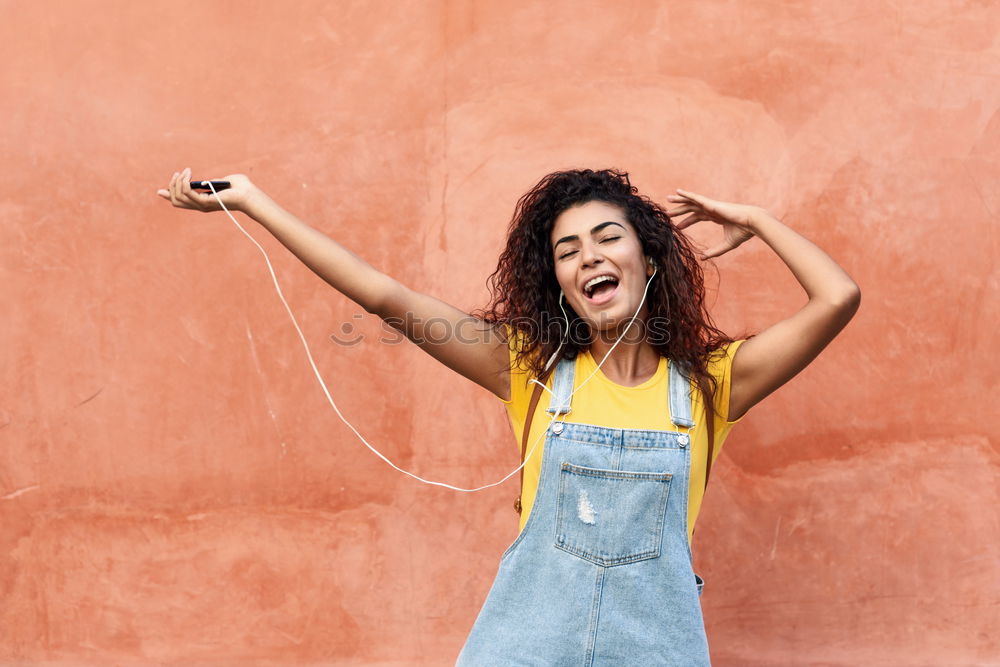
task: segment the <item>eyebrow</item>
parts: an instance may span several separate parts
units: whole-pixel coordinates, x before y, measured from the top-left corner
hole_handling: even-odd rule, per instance
[[[616,225],[620,227],[624,230],[624,226],[617,222],[613,221],[606,221],[597,225],[590,230],[590,234],[594,235],[611,225]],[[564,242],[579,241],[579,235],[570,235],[560,238],[553,246],[553,251],[560,244]]]

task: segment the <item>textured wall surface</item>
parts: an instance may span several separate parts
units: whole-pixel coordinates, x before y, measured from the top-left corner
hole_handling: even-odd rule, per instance
[[[1000,445],[996,402],[1000,178],[1000,4],[980,1],[597,2],[7,2],[0,3],[0,176],[0,664],[297,664],[446,665],[454,661],[516,528],[514,480],[482,493],[462,494],[415,483],[372,456],[328,407],[256,250],[225,217],[175,210],[154,195],[175,170],[190,165],[199,179],[244,171],[289,209],[405,283],[468,309],[480,306],[516,199],[549,170],[579,166],[627,168],[642,191],[659,200],[676,187],[767,207],[833,255],[861,285],[865,302],[852,324],[810,368],[750,412],[723,450],[695,539],[695,564],[708,583],[702,600],[713,656],[718,665],[1000,665]],[[516,465],[516,447],[500,403],[407,344],[380,343],[381,324],[314,277],[259,228],[250,227],[266,247],[338,405],[372,443],[409,470],[465,487],[496,481]],[[758,240],[712,263],[715,318],[731,334],[761,329],[800,308],[805,295],[775,255]],[[347,324],[366,337],[354,347],[330,342]],[[694,229],[705,244],[716,230]]]

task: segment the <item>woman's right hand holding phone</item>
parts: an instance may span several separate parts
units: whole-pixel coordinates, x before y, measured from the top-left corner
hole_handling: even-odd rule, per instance
[[[222,210],[219,201],[210,190],[201,191],[190,188],[191,172],[190,167],[174,173],[167,188],[158,190],[157,194],[172,203],[175,207],[205,212]],[[218,192],[218,197],[227,208],[233,211],[247,212],[247,206],[253,200],[262,196],[263,192],[253,185],[247,176],[242,174],[233,174],[217,180],[224,180],[230,182],[230,187]]]

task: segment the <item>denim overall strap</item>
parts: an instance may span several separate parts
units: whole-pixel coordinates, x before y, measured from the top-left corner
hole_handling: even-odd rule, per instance
[[[689,377],[672,361],[668,361],[669,368],[668,381],[669,404],[671,419],[675,426],[690,428],[695,425],[692,419],[690,388]]]
[[[569,414],[571,410],[571,402],[574,389],[576,359],[567,359],[563,358],[557,365],[554,376],[551,400],[547,412],[551,414]]]

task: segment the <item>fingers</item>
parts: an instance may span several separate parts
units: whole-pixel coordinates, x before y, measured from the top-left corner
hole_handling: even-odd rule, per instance
[[[191,189],[190,185],[191,169],[186,167],[183,171],[173,173],[168,188],[158,190],[157,194],[171,202],[174,207],[186,209],[204,211],[212,210],[213,202],[210,195],[198,193]]]
[[[180,173],[178,172],[174,172],[169,183],[168,188],[164,191],[160,191],[160,193],[165,193],[166,198],[170,200],[173,206],[180,208],[190,208],[182,202],[180,198],[178,189],[179,185],[178,181]]]
[[[676,194],[667,196],[668,201],[682,205],[667,212],[669,216],[689,214],[684,220],[676,221],[676,227],[681,230],[685,229],[698,222],[705,221],[717,221],[714,216],[714,201],[707,197],[696,193],[678,188]]]
[[[696,211],[696,207],[689,205],[685,205],[677,208],[666,211],[668,216],[672,217],[677,216]]]
[[[672,219],[680,216],[691,214],[690,216],[683,221],[674,220],[675,224],[680,225],[682,221],[685,227],[695,221],[695,218],[703,218],[704,211],[701,208],[691,204],[685,204],[685,205],[672,209],[666,211],[667,215]]]
[[[703,203],[690,197],[680,194],[667,195],[667,200],[674,204],[679,204],[680,206],[672,211],[668,211],[668,215],[672,215],[676,212],[679,213],[682,211],[702,211],[706,208]],[[678,189],[677,193],[684,192]]]
[[[181,200],[191,207],[200,210],[204,210],[203,202],[200,195],[190,188],[191,168],[185,168],[181,173],[178,181]]]
[[[668,196],[669,201],[689,206],[693,206],[705,212],[714,213],[717,208],[717,202],[705,196],[678,188],[675,195]]]
[[[169,188],[171,193],[171,201],[173,205],[177,207],[187,208],[191,207],[183,199],[180,187],[181,178],[184,172],[185,171],[175,172],[174,171]]]
[[[683,230],[697,223],[708,219],[701,208],[693,205],[684,205],[666,212],[671,219],[675,226],[679,230]],[[677,219],[676,216],[687,216],[682,219]]]
[[[696,213],[693,213],[682,220],[676,221],[674,226],[679,230],[683,230],[699,222],[706,220],[707,218]]]
[[[731,250],[735,247],[728,243],[724,243],[715,246],[705,251],[701,254],[700,259],[705,260],[719,256]]]
[[[696,203],[706,208],[711,201],[708,197],[678,188],[676,191],[680,196]]]

